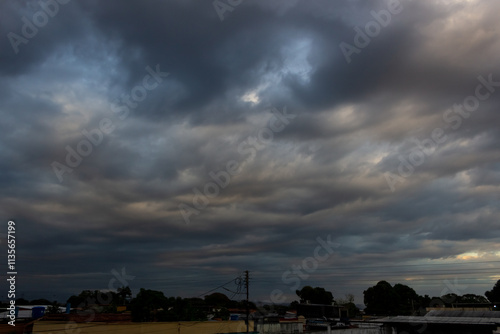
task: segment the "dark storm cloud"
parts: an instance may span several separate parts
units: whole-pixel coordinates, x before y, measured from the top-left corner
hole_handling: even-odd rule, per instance
[[[70,43],[84,37],[85,29],[85,21],[81,19],[79,7],[76,2],[71,2],[57,6],[58,10],[51,6],[52,10],[56,13],[53,17],[45,15],[48,19],[39,18],[40,27],[33,24],[33,17],[42,17],[36,13],[44,13],[38,1],[4,1],[2,5],[0,35],[4,37],[0,40],[0,57],[1,61],[0,70],[3,76],[10,77],[25,73],[39,65],[62,45]],[[14,33],[16,37],[9,37],[9,33]]]
[[[18,222],[20,263],[29,268],[22,282],[26,297],[64,298],[85,288],[106,288],[114,270],[125,270],[136,278],[129,283],[135,292],[141,287],[161,289],[168,295],[191,296],[205,292],[248,269],[255,273],[255,298],[266,299],[275,287],[294,295],[281,275],[314,254],[319,238],[328,238],[339,245],[301,285],[316,284],[332,290],[337,297],[352,291],[360,302],[361,291],[381,279],[407,280],[419,293],[440,294],[446,279],[458,278],[466,263],[472,272],[480,273],[481,261],[498,260],[498,236],[494,225],[498,212],[499,157],[496,113],[500,102],[498,62],[498,3],[491,1],[400,2],[402,10],[347,62],[339,43],[355,45],[356,27],[363,30],[375,13],[388,9],[387,1],[271,1],[244,2],[220,19],[211,2],[73,1],[63,5],[16,53],[8,37],[9,31],[22,35],[23,23],[42,9],[39,2],[3,2],[0,11],[0,84],[2,217]],[[195,198],[231,160],[240,163],[240,170],[186,225],[178,205],[194,205]],[[403,158],[407,161],[438,127],[446,138],[425,152],[421,163],[391,190],[384,175],[397,174]],[[450,122],[448,110],[476,93],[476,86],[491,77],[492,85],[480,91],[490,93],[469,116]],[[94,133],[92,151],[58,179],[52,167],[54,161],[67,166],[68,147],[77,152],[88,138],[84,133]],[[262,137],[273,118],[272,108],[293,115],[282,129],[272,131],[272,139]],[[446,266],[457,261],[457,275],[418,276],[418,270],[430,273],[435,264]],[[489,272],[483,272],[484,285],[474,285],[480,294],[494,283]],[[111,121],[112,131],[98,135],[103,118]],[[164,73],[153,89],[143,88],[154,83],[151,71]]]

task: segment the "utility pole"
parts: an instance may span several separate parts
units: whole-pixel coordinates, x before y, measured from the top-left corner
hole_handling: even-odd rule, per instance
[[[249,333],[249,272],[247,269],[245,272],[245,277],[246,295],[246,333]]]

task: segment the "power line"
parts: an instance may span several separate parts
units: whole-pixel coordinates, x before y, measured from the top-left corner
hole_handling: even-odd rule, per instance
[[[494,260],[490,261],[465,262],[440,263],[418,264],[411,264],[389,265],[380,265],[368,266],[370,265],[364,266],[352,266],[344,267],[346,266],[326,267],[319,267],[314,271],[334,270],[341,269],[339,270],[352,269],[369,269],[374,268],[378,269],[383,268],[390,268],[413,267],[418,267],[439,266],[462,265],[470,266],[474,264],[495,263],[499,263],[500,260]],[[264,272],[277,272],[282,271],[281,269],[269,269]],[[288,270],[288,266],[285,270]]]
[[[198,298],[208,294],[209,293],[217,290],[235,281],[241,277],[237,277],[219,286],[208,291],[197,296],[195,297]]]

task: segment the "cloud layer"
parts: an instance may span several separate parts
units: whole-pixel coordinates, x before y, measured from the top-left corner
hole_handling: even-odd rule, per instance
[[[420,293],[439,294],[458,278],[464,293],[484,293],[499,277],[494,271],[500,250],[497,224],[500,175],[499,127],[500,87],[500,27],[496,14],[500,8],[496,1],[322,1],[244,1],[216,9],[212,2],[178,1],[159,2],[119,1],[45,1],[4,1],[0,6],[0,155],[1,212],[4,220],[14,219],[18,227],[19,290],[27,297],[65,298],[84,289],[107,288],[114,269],[135,276],[129,285],[162,290],[168,295],[196,296],[250,269],[254,299],[266,300],[278,288],[292,301],[293,285],[282,277],[301,277],[286,272],[311,261],[320,237],[339,244],[337,248],[299,280],[301,285],[321,285],[339,297],[353,292],[362,303],[362,291],[382,279],[409,284]]]

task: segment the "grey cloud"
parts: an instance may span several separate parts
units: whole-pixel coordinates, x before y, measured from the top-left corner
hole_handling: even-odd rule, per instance
[[[369,11],[386,9],[386,2],[354,1],[339,3],[316,1],[242,2],[222,22],[210,2],[70,1],[15,54],[6,35],[11,31],[20,33],[23,18],[41,9],[36,2],[3,2],[0,17],[0,100],[2,215],[19,223],[21,265],[30,268],[23,279],[25,298],[50,298],[55,293],[61,301],[85,288],[106,288],[113,269],[125,268],[137,277],[130,284],[135,292],[141,287],[161,289],[170,295],[194,296],[251,269],[255,279],[255,299],[266,299],[275,287],[293,294],[280,277],[287,269],[313,255],[319,237],[329,236],[341,245],[303,284],[326,286],[338,296],[352,291],[360,303],[363,290],[387,276],[401,279],[421,293],[440,293],[444,279],[452,279],[453,271],[431,273],[436,264],[457,268],[455,276],[470,280],[463,268],[486,275],[469,288],[479,294],[492,287],[480,259],[497,260],[495,217],[498,210],[498,111],[500,90],[494,92],[454,130],[442,115],[475,91],[480,75],[498,80],[497,2],[402,2],[404,9],[347,64],[338,43],[354,43],[355,30],[374,19]],[[193,206],[194,193],[213,181],[210,172],[225,171],[228,160],[243,163],[241,172],[186,225],[178,208],[181,203]],[[103,118],[110,118],[114,128],[60,183],[51,166],[54,160],[66,165],[67,145],[75,149],[86,138],[81,131],[98,129]],[[391,192],[383,175],[399,172],[400,156],[407,158],[438,126],[448,136]],[[148,66],[170,74],[123,118],[113,110],[122,98],[143,82]],[[251,156],[238,147],[268,126],[272,107],[298,115]],[[417,268],[429,273],[422,278],[416,274]]]

